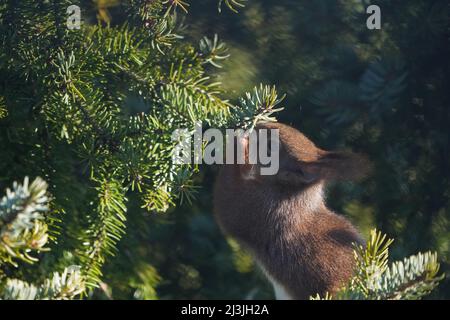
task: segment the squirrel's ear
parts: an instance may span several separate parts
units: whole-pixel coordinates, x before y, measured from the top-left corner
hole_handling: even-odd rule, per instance
[[[248,135],[242,134],[243,135],[238,135],[236,138],[236,147],[235,151],[236,161],[235,163],[239,164],[243,164],[247,163],[249,148],[249,139]]]
[[[369,161],[363,156],[348,152],[328,152],[324,151],[317,160],[306,162],[291,162],[283,167],[278,174],[278,178],[281,182],[289,184],[309,184],[314,183],[320,180],[330,181],[339,180],[355,180],[364,177],[368,172],[370,168]]]
[[[329,180],[356,180],[365,177],[371,169],[371,164],[365,156],[349,152],[324,152],[319,158],[318,160],[313,163],[313,167],[318,167],[319,173],[322,179]]]
[[[239,165],[239,171],[243,179],[248,180],[253,179],[255,175],[255,166],[249,163],[249,137],[246,133],[242,135],[238,135],[236,138],[235,159],[235,163]]]
[[[277,176],[277,180],[284,184],[293,185],[302,185],[311,184],[317,181],[322,179],[323,172],[321,166],[313,162],[296,162],[287,164],[281,167]]]

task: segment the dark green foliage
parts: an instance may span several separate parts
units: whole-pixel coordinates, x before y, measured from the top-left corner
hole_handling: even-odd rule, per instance
[[[92,8],[92,3],[60,0],[42,1],[1,1],[0,6],[0,142],[2,149],[0,156],[0,188],[27,176],[41,176],[48,182],[51,199],[46,223],[36,230],[36,236],[50,240],[47,247],[51,251],[39,257],[39,264],[26,265],[35,260],[19,246],[15,253],[23,262],[10,260],[10,254],[1,258],[10,264],[1,267],[9,279],[21,279],[5,296],[14,298],[62,298],[46,285],[40,288],[27,283],[53,283],[49,275],[54,272],[71,273],[65,268],[76,264],[88,290],[83,295],[96,295],[96,287],[108,298],[108,284],[102,282],[104,263],[117,253],[117,246],[135,215],[144,219],[137,224],[148,224],[151,218],[141,216],[141,210],[154,213],[166,211],[180,201],[191,200],[195,189],[191,178],[198,168],[188,165],[175,165],[172,161],[172,150],[175,144],[171,137],[173,130],[180,128],[192,129],[198,121],[207,126],[222,127],[226,124],[234,126],[243,119],[230,118],[231,103],[222,98],[222,90],[214,70],[225,57],[226,48],[215,36],[212,41],[204,37],[198,46],[182,40],[183,29],[176,19],[178,9],[186,10],[185,1],[123,1],[120,5],[127,16],[126,23],[110,25],[84,23],[81,29],[69,30],[66,25],[68,5],[80,4],[82,9]],[[113,292],[114,298],[121,285],[134,290],[128,297],[157,298],[154,288],[160,280],[151,258],[136,252],[136,262],[122,280],[116,270],[117,279],[122,281]],[[253,102],[255,108],[248,112],[245,121],[251,121],[270,106],[259,106]],[[257,97],[267,101],[266,92],[262,89],[242,101],[248,104]],[[83,11],[88,21],[92,18],[87,9]],[[142,235],[137,230],[129,238]],[[2,228],[10,228],[8,220]],[[84,291],[76,289],[72,296]],[[130,214],[126,207],[135,208]]]
[[[391,254],[397,260],[421,250],[437,250],[443,271],[448,273],[450,257],[449,176],[449,75],[448,14],[445,1],[380,2],[382,13],[382,31],[366,30],[365,1],[295,1],[291,0],[245,1],[155,1],[133,0],[96,2],[52,0],[40,1],[0,0],[0,191],[25,177],[41,176],[48,182],[51,199],[45,222],[48,227],[48,252],[37,253],[38,263],[16,260],[17,268],[10,264],[0,266],[7,278],[25,280],[11,285],[6,298],[68,298],[52,291],[53,273],[80,272],[85,278],[88,298],[154,299],[159,298],[272,298],[272,292],[249,258],[233,241],[224,239],[211,217],[211,193],[215,168],[171,165],[171,132],[178,127],[192,129],[196,121],[212,127],[234,126],[251,127],[257,120],[268,119],[278,108],[279,98],[271,86],[251,90],[259,82],[275,84],[279,92],[287,92],[279,120],[296,125],[323,148],[349,148],[367,154],[374,164],[374,174],[360,185],[334,185],[329,194],[331,207],[352,218],[365,232],[376,226],[397,240]],[[81,30],[68,31],[65,26],[66,8],[79,2],[85,22]],[[448,299],[449,283],[445,279],[434,296]],[[216,33],[226,40],[227,47],[217,40]]]
[[[38,285],[20,279],[14,278],[11,267],[15,268],[19,266],[18,262],[34,263],[39,261],[37,255],[48,250],[47,243],[49,238],[48,233],[49,217],[49,200],[47,192],[47,185],[42,179],[37,178],[30,184],[26,177],[23,184],[14,183],[12,189],[7,189],[6,195],[1,198],[0,203],[0,299],[72,299],[85,291],[85,282],[78,266],[69,266],[60,273],[47,270],[48,278]]]
[[[367,155],[374,165],[372,175],[361,184],[340,184],[329,189],[329,203],[332,208],[347,215],[364,230],[366,237],[371,228],[376,227],[396,239],[390,255],[396,260],[419,251],[437,250],[442,270],[448,274],[450,267],[450,167],[449,163],[450,155],[450,101],[449,28],[449,9],[447,1],[436,0],[391,1],[316,1],[269,0],[265,1],[249,1],[245,9],[238,16],[225,13],[219,20],[206,1],[198,1],[191,8],[190,23],[197,27],[190,30],[218,32],[234,53],[224,66],[223,83],[230,88],[247,90],[255,80],[276,84],[278,91],[288,93],[284,103],[285,110],[278,114],[277,118],[300,129],[321,147],[331,149],[348,148]],[[371,3],[381,6],[382,30],[367,30],[365,8]],[[431,297],[448,299],[450,295],[450,282],[446,278]],[[209,10],[206,20],[198,8]],[[252,70],[252,74],[242,73],[243,68]],[[235,94],[239,96],[243,92],[238,90]]]

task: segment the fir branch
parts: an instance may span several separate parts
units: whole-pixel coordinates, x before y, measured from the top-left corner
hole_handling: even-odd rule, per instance
[[[47,183],[38,177],[30,184],[27,176],[22,185],[14,182],[12,190],[6,189],[6,195],[0,200],[0,265],[5,262],[15,265],[14,258],[29,262],[37,260],[30,255],[30,251],[43,251],[48,239],[47,230],[47,225],[41,220],[44,220],[44,212],[48,211]]]
[[[124,195],[124,189],[119,182],[104,180],[99,182],[100,184],[96,189],[98,193],[98,204],[95,216],[91,214],[88,216],[89,224],[85,239],[79,239],[83,242],[84,248],[83,252],[79,252],[83,268],[83,272],[86,276],[86,286],[91,289],[98,286],[100,282],[102,274],[101,269],[108,255],[114,255],[117,243],[121,238],[125,231],[125,218],[126,207],[125,205],[126,199]]]
[[[311,298],[316,300],[324,299],[328,300],[335,299],[393,300],[404,299],[420,299],[431,292],[446,275],[438,275],[439,269],[439,265],[436,254],[431,252],[421,253],[406,258],[402,261],[395,262],[388,266],[389,247],[393,241],[378,231],[372,230],[368,241],[365,247],[360,245],[355,248],[356,271],[354,276],[346,286],[333,295],[326,293],[322,298],[319,294]]]
[[[48,204],[49,200],[47,193],[47,183],[38,177],[30,184],[27,176],[22,184],[14,182],[12,190],[7,189],[6,194],[0,202],[0,267],[4,262],[16,266],[15,258],[30,263],[38,261],[30,253],[34,251],[44,251],[48,239],[47,226],[44,221],[44,213],[49,210]],[[84,291],[84,280],[77,265],[65,269],[62,274],[55,272],[51,279],[45,280],[43,284],[38,286],[22,280],[0,276],[0,299],[16,299],[20,300],[41,299],[71,299]]]
[[[51,278],[46,280],[43,284],[37,286],[28,282],[16,279],[8,279],[4,287],[0,292],[0,299],[7,300],[68,300],[80,295],[85,289],[85,285],[78,266],[70,266],[61,273],[55,272]]]
[[[278,97],[275,87],[265,86],[261,85],[254,88],[253,92],[247,92],[244,97],[239,99],[239,106],[234,107],[231,111],[230,122],[239,128],[246,129],[252,129],[258,122],[272,122],[277,120],[271,115],[284,109],[281,107],[276,108],[286,96]]]
[[[229,51],[223,42],[219,42],[217,33],[211,41],[208,37],[203,37],[200,41],[200,50],[202,59],[204,59],[205,63],[208,63],[218,68],[222,68],[218,61],[224,60],[230,57],[230,54],[226,53]]]
[[[218,7],[218,11],[221,12],[223,2],[225,3],[228,8],[232,11],[236,13],[238,12],[238,8],[242,8],[246,6],[245,5],[244,3],[248,0],[219,0]]]
[[[5,100],[3,96],[0,96],[0,121],[3,118],[7,117],[8,113],[8,111],[6,107]]]

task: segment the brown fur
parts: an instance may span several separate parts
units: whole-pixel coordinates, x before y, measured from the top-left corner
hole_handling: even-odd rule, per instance
[[[214,194],[214,210],[218,223],[223,231],[234,238],[250,251],[261,264],[270,277],[277,282],[295,299],[306,299],[311,295],[336,292],[351,276],[354,268],[353,242],[361,243],[359,234],[349,221],[329,210],[324,203],[322,190],[327,181],[338,179],[354,179],[363,171],[366,161],[352,154],[327,152],[318,148],[307,138],[294,128],[278,123],[259,125],[259,128],[279,129],[280,141],[280,171],[274,176],[253,175],[250,179],[242,177],[249,170],[250,165],[223,165],[217,179]]]

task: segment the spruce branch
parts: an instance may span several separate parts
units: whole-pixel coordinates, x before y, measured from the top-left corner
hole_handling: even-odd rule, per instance
[[[0,202],[0,263],[5,262],[15,265],[14,258],[20,259],[30,263],[36,260],[30,254],[31,251],[43,251],[48,239],[46,224],[43,222],[44,218],[44,214],[48,209],[47,183],[38,177],[30,184],[27,176],[22,185],[14,181],[12,190],[8,188],[5,195]]]
[[[164,48],[170,48],[176,40],[182,39],[183,37],[176,33],[177,24],[176,15],[169,15],[163,19],[156,20],[158,21],[152,25],[152,32],[151,41],[152,47],[158,50],[161,54],[165,54]]]
[[[354,250],[356,263],[356,269],[355,274],[346,286],[333,295],[327,293],[323,296],[317,295],[311,299],[324,299],[329,300],[333,299],[344,300],[350,299],[379,300],[421,299],[432,291],[445,276],[444,274],[438,276],[439,268],[439,264],[437,260],[437,254],[432,252],[420,253],[406,258],[401,261],[397,261],[388,266],[389,247],[393,241],[375,229],[371,231],[369,240],[365,246],[357,245]]]
[[[260,84],[260,86],[254,88],[253,92],[246,92],[245,97],[239,98],[239,105],[232,108],[230,117],[231,123],[242,129],[252,129],[260,122],[272,122],[276,120],[273,114],[285,109],[281,107],[276,108],[282,101],[286,95],[279,97],[274,86],[272,87]]]
[[[218,7],[218,11],[221,12],[222,8],[222,4],[225,3],[228,8],[232,11],[236,13],[238,13],[238,9],[241,8],[245,7],[245,5],[244,3],[248,0],[219,0]]]
[[[3,117],[4,118],[8,115],[8,111],[6,107],[5,101],[3,96],[0,96],[0,121]]]
[[[47,194],[47,183],[39,177],[30,184],[27,176],[22,185],[14,181],[12,189],[7,189],[6,194],[0,202],[0,267],[5,263],[17,266],[15,259],[19,259],[28,263],[39,261],[30,253],[48,250],[44,247],[48,240],[48,227],[45,223],[45,214],[49,209],[49,198]],[[21,300],[40,299],[71,299],[84,291],[84,280],[77,265],[65,269],[62,273],[54,272],[50,279],[46,279],[42,285],[37,286],[26,281],[14,278],[0,277],[0,299],[17,299]]]
[[[91,289],[98,286],[101,280],[102,273],[101,269],[107,257],[115,254],[116,250],[116,244],[121,238],[125,231],[125,226],[126,216],[125,218],[126,207],[125,203],[127,200],[124,194],[124,189],[119,182],[105,179],[98,182],[100,184],[96,189],[98,193],[98,202],[97,209],[88,215],[89,227],[81,241],[83,240],[84,250],[79,252],[83,272],[86,276],[86,286]]]
[[[188,11],[189,3],[183,0],[166,0],[162,2],[163,4],[168,5],[167,15],[176,10],[176,8],[179,8],[186,13],[188,13]]]
[[[64,300],[72,299],[77,296],[84,292],[85,288],[85,284],[84,279],[81,273],[81,268],[78,266],[72,266],[65,268],[62,273],[55,272],[51,279],[47,279],[41,287],[38,297],[41,299]]]
[[[219,42],[218,36],[219,35],[215,34],[213,39],[210,39],[206,36],[201,39],[199,47],[200,48],[201,56],[204,59],[205,63],[208,63],[218,68],[222,68],[218,61],[224,60],[230,57],[230,54],[227,54],[228,50],[224,42]]]
[[[42,218],[42,213],[48,210],[48,198],[46,194],[47,188],[46,182],[39,178],[36,178],[29,186],[29,178],[25,177],[23,185],[14,181],[12,190],[8,188],[6,190],[6,195],[0,200],[0,227],[3,233],[7,228],[9,233],[20,233],[26,229],[31,228],[34,224],[35,220]]]
[[[50,279],[46,279],[44,283],[38,286],[18,279],[7,279],[6,283],[2,291],[0,289],[0,299],[7,300],[67,300],[72,299],[81,294],[85,289],[85,285],[78,266],[70,266],[61,273],[55,272]]]

